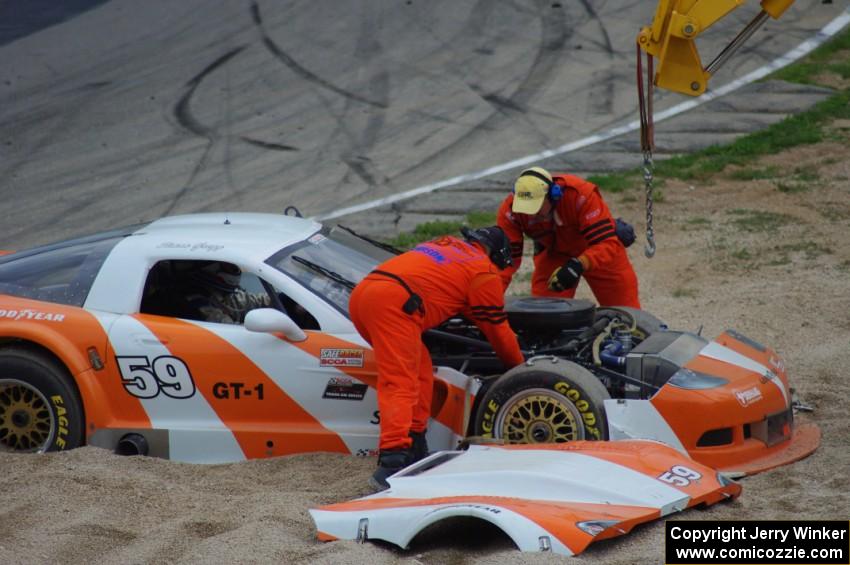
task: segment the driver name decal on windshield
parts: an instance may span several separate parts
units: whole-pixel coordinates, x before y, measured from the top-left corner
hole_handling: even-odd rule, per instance
[[[360,349],[340,348],[322,348],[320,351],[320,367],[363,367],[364,361],[364,350]]]
[[[205,242],[194,243],[182,242],[163,242],[156,246],[157,248],[172,249],[186,249],[190,251],[204,251],[208,252],[217,251],[224,248],[224,245],[212,244]]]
[[[333,377],[328,382],[322,397],[329,399],[337,399],[362,401],[364,398],[368,389],[368,385],[356,382],[352,379],[347,377]]]
[[[308,242],[314,245],[316,245],[324,241],[326,238],[323,234],[319,233],[316,233],[308,239]]]

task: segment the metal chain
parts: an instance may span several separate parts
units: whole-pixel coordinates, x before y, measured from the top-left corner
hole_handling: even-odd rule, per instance
[[[652,57],[647,53],[647,71],[645,77],[642,66],[640,46],[637,50],[637,85],[639,102],[640,122],[641,148],[643,155],[643,175],[645,184],[646,200],[646,242],[644,251],[647,258],[651,258],[655,255],[656,249],[653,224],[653,170],[652,151],[654,147],[654,130],[652,100],[653,94],[653,64]],[[644,89],[644,80],[646,80],[646,89]]]
[[[644,250],[646,258],[651,258],[655,255],[656,249],[653,224],[653,171],[654,167],[651,151],[643,151],[643,173],[646,195],[646,242]]]

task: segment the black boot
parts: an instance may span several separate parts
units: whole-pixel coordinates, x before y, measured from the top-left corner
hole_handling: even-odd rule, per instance
[[[430,454],[427,443],[426,434],[427,429],[421,432],[410,431],[409,436],[412,440],[411,452],[412,464],[426,458]]]
[[[389,484],[386,479],[397,472],[409,465],[411,461],[410,449],[394,449],[381,451],[378,458],[378,468],[373,474],[369,481],[370,486],[377,491],[381,491],[389,488]]]

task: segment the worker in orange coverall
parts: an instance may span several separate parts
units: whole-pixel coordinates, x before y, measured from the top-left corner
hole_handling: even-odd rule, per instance
[[[506,369],[525,362],[515,334],[509,326],[504,308],[503,286],[499,271],[511,264],[510,242],[502,230],[494,226],[474,230],[462,229],[464,239],[448,236],[424,243],[379,265],[354,288],[349,301],[349,312],[356,329],[374,348],[378,371],[377,393],[380,416],[379,466],[370,480],[371,487],[380,490],[388,488],[387,477],[428,454],[425,432],[430,414],[433,382],[433,369],[429,353],[421,339],[421,333],[461,313],[474,322],[489,340]]]
[[[538,166],[523,171],[516,181],[514,191],[502,202],[497,215],[497,222],[511,240],[513,265],[503,271],[502,276],[506,288],[522,260],[524,235],[534,240],[534,267],[531,290],[533,295],[572,298],[582,275],[586,279],[600,306],[629,306],[640,309],[637,277],[624,248],[634,242],[634,232],[631,226],[620,220],[614,220],[596,185],[576,176],[558,173],[553,175]]]

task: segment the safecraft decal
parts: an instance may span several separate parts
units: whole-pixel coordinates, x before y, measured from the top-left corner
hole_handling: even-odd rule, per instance
[[[368,389],[368,385],[361,383],[356,383],[353,379],[346,377],[334,377],[329,380],[327,385],[323,394],[323,398],[335,399],[354,400],[361,401],[365,396]]]
[[[364,361],[364,349],[350,349],[322,348],[320,351],[320,367],[363,367]]]

